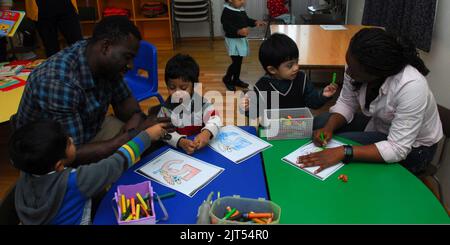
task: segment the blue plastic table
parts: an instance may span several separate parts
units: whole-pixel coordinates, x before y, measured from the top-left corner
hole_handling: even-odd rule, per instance
[[[207,197],[211,190],[215,192],[214,200],[217,196],[216,192],[220,191],[222,197],[225,196],[240,195],[241,197],[256,198],[263,198],[268,199],[265,177],[262,161],[261,154],[258,154],[239,164],[235,164],[210,148],[206,147],[192,155],[194,157],[217,166],[224,168],[224,171],[210,183],[198,192],[191,198],[181,193],[153,181],[151,182],[154,191],[161,195],[170,192],[176,192],[175,197],[162,200],[162,201],[168,212],[170,218],[166,221],[161,221],[157,224],[195,224],[198,208]],[[164,146],[144,158],[134,166],[125,172],[122,176],[110,189],[100,204],[93,221],[93,225],[113,225],[117,224],[116,218],[112,206],[113,202],[112,199],[118,185],[134,184],[148,180],[148,179],[134,172],[137,169],[157,156],[161,153],[169,148],[169,146]],[[157,219],[163,218],[163,214],[157,201],[154,203]],[[251,134],[256,135],[256,131],[254,127],[240,127]]]

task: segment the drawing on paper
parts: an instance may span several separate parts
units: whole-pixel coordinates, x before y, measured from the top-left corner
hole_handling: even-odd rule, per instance
[[[173,185],[178,184],[178,185],[182,184],[182,179],[186,182],[190,181],[192,178],[201,172],[201,170],[192,166],[188,164],[182,164],[185,162],[182,160],[169,160],[162,165],[161,168],[153,172],[155,174],[160,174],[163,178],[168,184]]]
[[[218,146],[221,151],[226,152],[239,151],[251,145],[251,142],[241,136],[240,135],[239,133],[231,131],[223,131],[217,136],[218,144],[219,142]]]

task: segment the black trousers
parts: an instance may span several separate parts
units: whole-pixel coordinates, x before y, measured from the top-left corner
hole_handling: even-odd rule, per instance
[[[243,58],[242,56],[231,56],[232,62],[232,64],[228,67],[227,72],[225,76],[224,81],[230,83],[234,83],[238,82],[240,77],[241,69]]]
[[[58,39],[58,31],[60,31],[69,46],[78,41],[83,39],[81,31],[80,21],[78,16],[75,12],[67,15],[51,16],[43,16],[39,15],[39,18],[37,22],[37,27],[38,31],[43,43],[46,52],[46,56],[49,57],[56,53],[60,50]]]

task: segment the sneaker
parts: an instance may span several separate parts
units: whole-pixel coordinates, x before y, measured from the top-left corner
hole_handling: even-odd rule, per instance
[[[236,91],[235,85],[232,84],[230,80],[227,80],[224,76],[222,80],[228,90],[232,91]]]
[[[248,88],[249,86],[249,84],[244,82],[243,81],[239,79],[239,80],[234,83],[234,85],[240,87],[244,88]]]

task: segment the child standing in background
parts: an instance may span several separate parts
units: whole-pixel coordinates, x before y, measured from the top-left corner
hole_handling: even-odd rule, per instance
[[[223,78],[223,81],[228,90],[235,91],[235,86],[247,88],[248,84],[240,80],[240,75],[243,57],[248,56],[249,52],[249,46],[247,38],[249,31],[249,27],[252,27],[265,25],[264,21],[255,20],[248,17],[244,8],[245,0],[226,0],[222,14],[221,21],[225,34],[225,41],[228,53],[232,60],[232,64],[228,68],[226,74]]]

